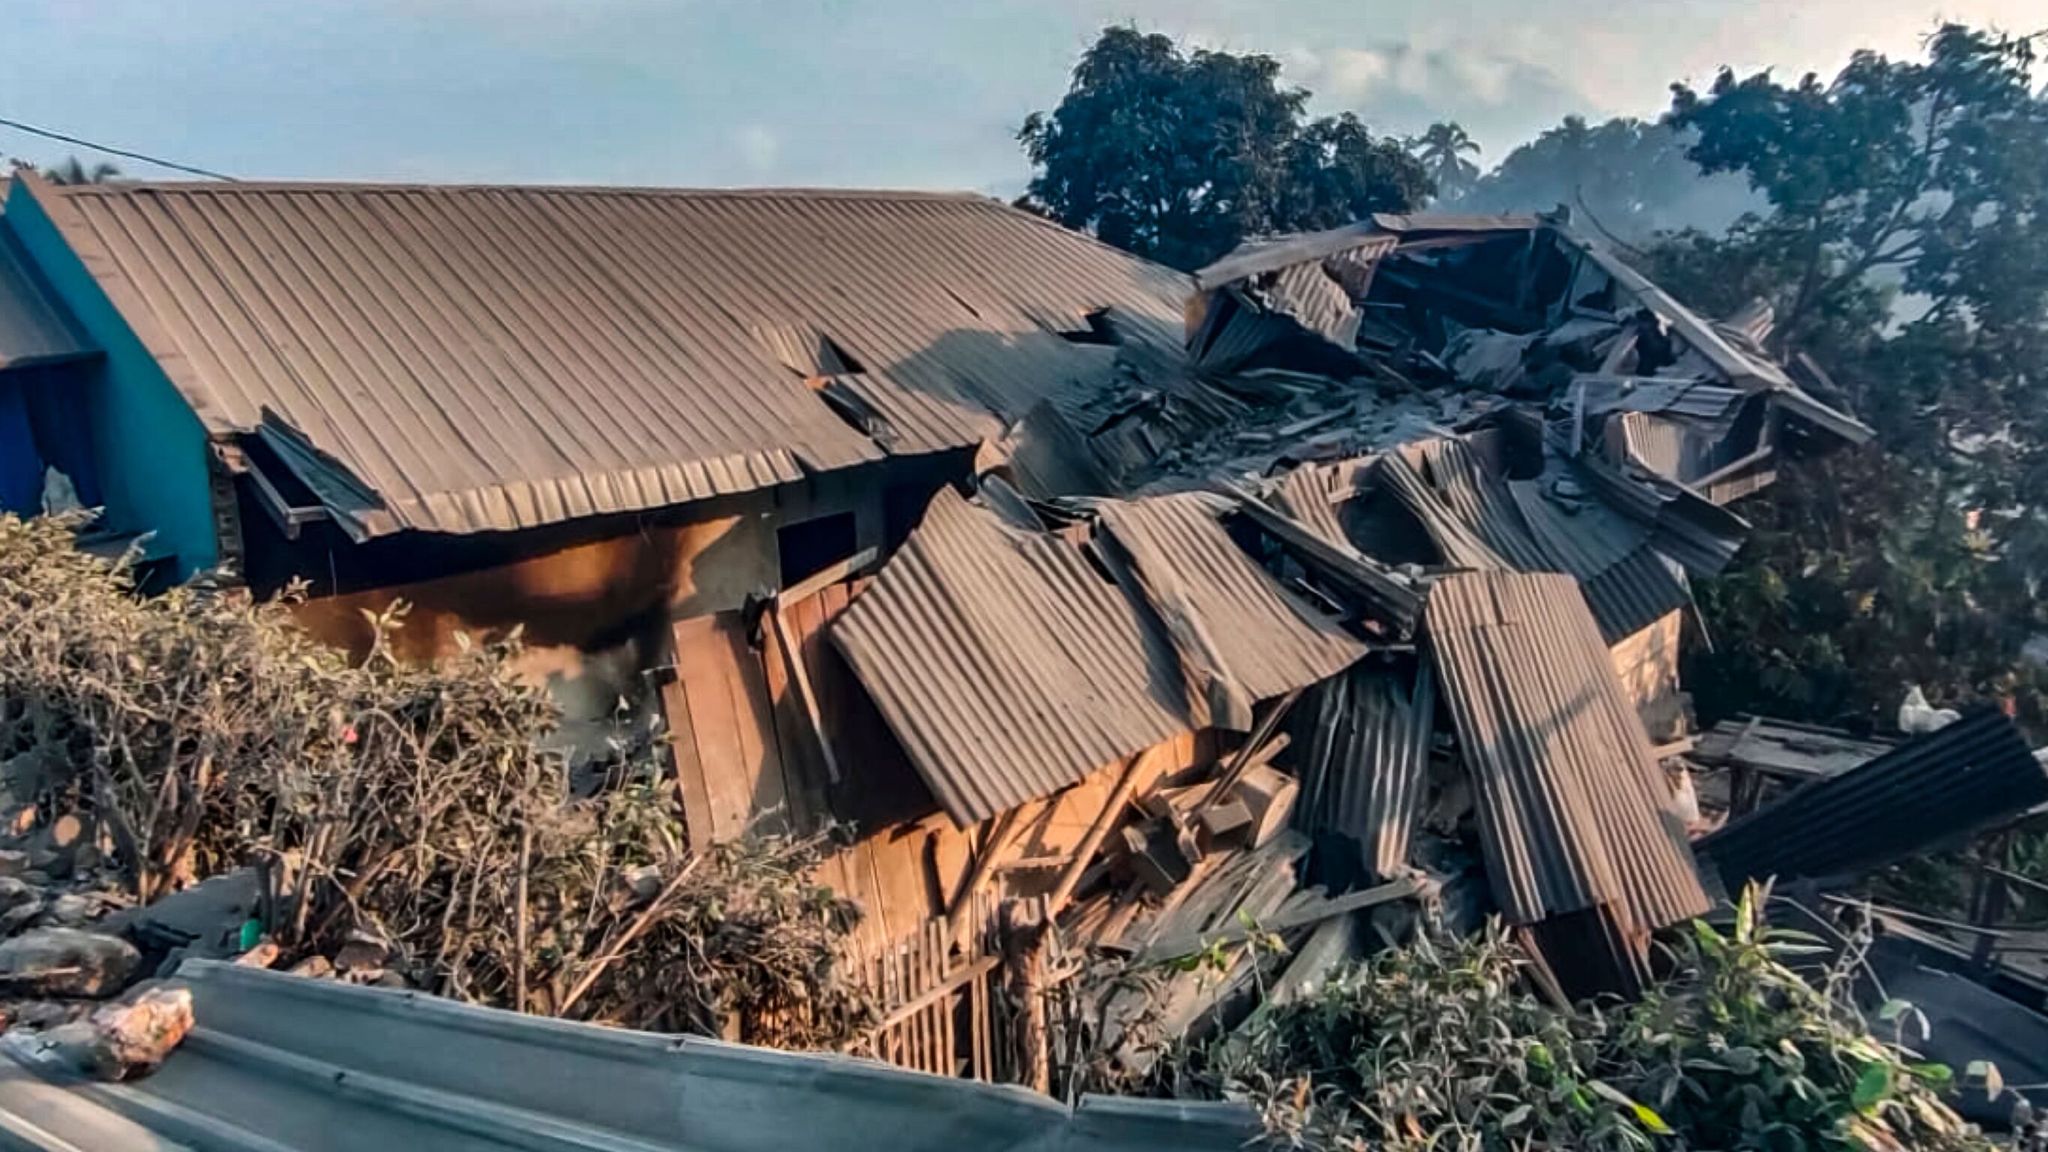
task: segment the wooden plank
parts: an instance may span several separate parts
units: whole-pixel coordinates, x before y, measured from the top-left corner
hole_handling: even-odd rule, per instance
[[[806,722],[813,749],[823,765],[830,783],[839,784],[842,778],[802,650],[785,618],[783,603],[779,600],[767,612],[779,647],[785,653],[794,654],[795,658],[787,660],[786,665],[790,688]]]
[[[1071,897],[1082,875],[1111,830],[1121,822],[1124,810],[1132,795],[1146,760],[1152,753],[1148,750],[1132,757],[1073,854],[1073,858],[1062,874],[1047,899],[1047,917],[1056,917]]]
[[[1337,897],[1304,902],[1300,906],[1282,912],[1256,924],[1257,930],[1277,932],[1318,923],[1332,917],[1416,896],[1425,890],[1426,884],[1413,878],[1401,880]],[[1235,944],[1247,939],[1253,930],[1241,922],[1232,922],[1216,930],[1158,941],[1147,947],[1146,954],[1151,957],[1168,957],[1189,955],[1219,944]]]
[[[870,547],[832,564],[782,591],[776,598],[781,601],[788,602],[811,598],[831,587],[850,579],[874,565],[879,555],[878,549]]]
[[[730,655],[725,670],[733,708],[733,721],[752,786],[746,799],[747,820],[773,812],[764,828],[789,830],[788,796],[771,701],[759,656],[747,642],[743,621],[734,613],[726,630]]]
[[[700,849],[715,842],[715,824],[690,711],[688,692],[680,680],[670,680],[663,685],[661,690],[669,731],[669,742],[675,764],[687,835],[692,846]]]

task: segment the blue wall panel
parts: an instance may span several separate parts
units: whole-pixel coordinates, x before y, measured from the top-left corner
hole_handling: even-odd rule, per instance
[[[95,457],[109,526],[122,531],[155,531],[158,537],[151,552],[175,554],[180,579],[217,565],[218,551],[207,470],[207,435],[196,415],[31,194],[15,183],[0,222],[13,233],[55,294],[70,311],[89,341],[106,353],[102,364],[76,374],[84,382]]]

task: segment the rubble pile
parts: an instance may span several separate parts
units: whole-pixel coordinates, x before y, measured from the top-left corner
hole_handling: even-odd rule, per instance
[[[985,892],[1043,904],[1070,956],[1063,992],[1066,1067],[1101,1066],[1141,1083],[1166,1049],[1226,1035],[1320,980],[1433,924],[1460,935],[1500,916],[1552,1003],[1641,994],[1657,976],[1654,937],[1773,870],[1768,844],[1739,868],[1696,859],[1692,840],[1728,817],[1700,804],[1689,701],[1678,682],[1678,648],[1697,628],[1688,581],[1720,572],[1749,529],[1727,504],[1771,482],[1780,456],[1864,442],[1870,430],[1826,402],[1834,387],[1810,360],[1785,366],[1768,354],[1768,308],[1707,321],[1659,289],[1558,218],[1379,218],[1329,233],[1256,243],[1199,273],[1183,347],[1120,324],[1120,384],[1062,405],[1064,468],[1025,445],[968,500],[946,492],[833,628],[832,638],[941,804],[960,825],[988,830],[953,906]],[[1869,843],[1861,867],[2048,800],[2048,782],[2006,720],[1986,718],[1995,731],[1959,753],[1983,777],[1984,804]],[[1031,870],[1003,867],[1017,825],[1084,787],[1103,805],[1074,849]],[[1192,763],[1157,763],[1160,742],[1190,730],[1216,742]],[[1876,829],[1874,810],[1848,801],[1834,830],[1845,844]],[[1103,477],[1103,490],[1082,494],[1045,483],[1046,475]]]

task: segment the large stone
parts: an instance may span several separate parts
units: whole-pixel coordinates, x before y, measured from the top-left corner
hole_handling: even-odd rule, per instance
[[[158,986],[97,1009],[88,1022],[93,1034],[88,1047],[87,1070],[103,1079],[117,1081],[153,1071],[189,1032],[194,1024],[191,993],[184,987]]]
[[[0,984],[31,995],[97,997],[113,994],[125,985],[141,960],[138,951],[124,939],[71,928],[51,927],[35,929],[0,943]]]
[[[123,932],[146,945],[161,948],[185,947],[191,957],[224,958],[239,952],[239,937],[243,924],[260,909],[263,885],[256,868],[241,868],[164,897],[149,906],[120,911],[102,922],[103,929]]]

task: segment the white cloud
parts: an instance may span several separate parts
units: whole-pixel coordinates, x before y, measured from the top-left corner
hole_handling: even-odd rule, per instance
[[[780,137],[768,127],[758,124],[748,124],[737,128],[735,135],[735,145],[747,168],[755,174],[766,173],[775,167],[780,153],[781,143]]]

